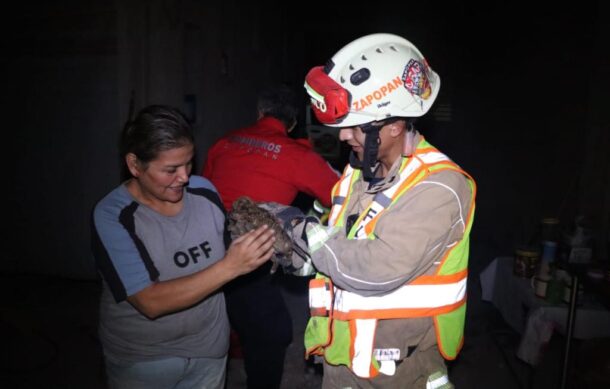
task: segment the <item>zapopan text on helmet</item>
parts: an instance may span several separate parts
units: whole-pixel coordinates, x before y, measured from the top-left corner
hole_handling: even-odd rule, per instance
[[[403,83],[400,76],[396,76],[394,79],[379,88],[371,93],[360,99],[353,102],[352,104],[354,112],[360,111],[368,106],[373,103],[374,100],[380,100],[384,98],[387,94],[391,93],[396,90],[403,85]]]
[[[403,85],[403,83],[400,76],[396,76],[395,78],[371,93],[360,99],[355,101],[352,103],[353,111],[358,112],[372,104],[374,100],[379,101]],[[312,96],[310,99],[313,106],[322,112],[326,112],[327,108],[325,101],[321,98],[316,98]],[[388,105],[390,102],[389,101],[379,104],[379,108]]]

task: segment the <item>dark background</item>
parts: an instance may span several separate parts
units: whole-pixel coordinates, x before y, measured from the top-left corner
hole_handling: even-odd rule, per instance
[[[199,173],[207,147],[228,130],[251,123],[255,118],[255,93],[268,82],[286,82],[302,94],[304,117],[306,99],[302,84],[307,70],[324,63],[345,44],[367,33],[386,32],[402,35],[415,44],[442,78],[441,93],[432,111],[418,123],[419,131],[472,175],[478,183],[477,211],[472,234],[471,269],[475,274],[496,256],[510,254],[534,235],[542,217],[559,217],[565,230],[581,214],[594,233],[594,260],[608,261],[610,212],[609,123],[610,47],[609,8],[606,2],[586,0],[563,6],[530,2],[409,2],[391,3],[325,2],[258,2],[150,1],[58,1],[5,7],[2,52],[5,168],[9,172],[5,204],[8,214],[1,272],[9,274],[37,273],[89,280],[96,277],[89,245],[89,220],[93,204],[120,182],[120,166],[116,149],[117,136],[130,111],[156,102],[178,106],[192,118],[196,132],[198,157],[194,172]],[[298,132],[305,134],[303,117]]]

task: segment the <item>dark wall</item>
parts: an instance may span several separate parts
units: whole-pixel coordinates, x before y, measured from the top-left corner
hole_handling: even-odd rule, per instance
[[[95,274],[89,251],[89,214],[92,202],[108,189],[108,182],[117,182],[119,165],[116,156],[116,132],[119,125],[117,103],[117,67],[116,14],[112,6],[102,2],[83,4],[76,2],[58,2],[53,4],[25,5],[17,10],[6,9],[3,13],[12,23],[4,25],[2,59],[5,80],[3,84],[4,112],[5,155],[9,164],[8,200],[5,207],[9,215],[7,242],[0,271],[11,272],[40,272],[79,278]]]
[[[472,236],[472,268],[477,271],[496,255],[510,254],[515,246],[530,239],[541,217],[556,216],[566,223],[583,213],[598,230],[599,256],[607,257],[610,188],[607,92],[610,83],[608,53],[608,6],[585,0],[574,8],[544,7],[522,2],[480,6],[458,1],[443,7],[423,1],[382,10],[332,3],[316,8],[308,3],[295,13],[280,1],[246,5],[230,0],[215,4],[192,1],[86,2],[64,1],[42,6],[25,5],[9,13],[17,26],[3,33],[7,43],[1,57],[7,68],[4,101],[16,123],[10,126],[10,147],[16,149],[9,188],[10,241],[2,270],[10,272],[43,272],[83,278],[95,276],[89,248],[89,214],[94,202],[119,183],[119,163],[116,157],[116,137],[132,106],[136,109],[155,102],[176,105],[193,115],[199,154],[197,172],[208,146],[227,130],[253,121],[256,91],[268,82],[287,82],[300,91],[305,74],[311,66],[322,64],[347,42],[367,33],[388,32],[405,36],[419,48],[442,78],[442,91],[432,112],[417,123],[422,133],[474,176],[478,184],[478,208]]]
[[[433,129],[438,144],[475,176],[479,185],[477,216],[473,234],[473,250],[485,258],[500,253],[510,254],[515,246],[526,243],[535,234],[540,219],[546,216],[559,217],[566,228],[577,215],[584,215],[599,230],[608,223],[608,193],[601,182],[608,179],[610,161],[606,156],[593,165],[590,160],[600,157],[610,146],[608,135],[609,123],[603,100],[595,94],[609,83],[607,45],[609,41],[602,11],[594,2],[586,2],[575,8],[552,7],[512,1],[510,5],[464,6],[448,19],[453,33],[447,42],[459,48],[450,59],[454,84],[451,92],[455,118],[448,132],[446,127]],[[601,194],[586,201],[582,196],[586,193]],[[605,237],[600,233],[597,242],[607,241],[607,231]],[[587,179],[586,171],[595,170]],[[608,256],[599,249],[597,255]]]

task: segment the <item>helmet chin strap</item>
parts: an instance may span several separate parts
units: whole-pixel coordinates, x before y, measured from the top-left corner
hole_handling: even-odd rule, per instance
[[[359,160],[352,150],[350,154],[350,165],[355,168],[360,168],[363,173],[363,177],[366,181],[370,181],[375,176],[375,168],[377,161],[379,146],[379,135],[380,127],[372,125],[371,123],[367,123],[360,126],[363,132],[366,134],[362,161]]]

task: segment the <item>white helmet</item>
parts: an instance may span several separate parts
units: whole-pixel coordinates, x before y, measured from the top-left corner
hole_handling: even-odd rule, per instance
[[[396,35],[380,33],[364,36],[348,44],[335,54],[326,66],[315,67],[306,75],[305,87],[311,98],[312,106],[318,120],[327,126],[336,127],[350,127],[394,117],[418,117],[423,115],[430,109],[438,94],[440,87],[440,78],[428,65],[424,57],[414,45],[405,39]]]

